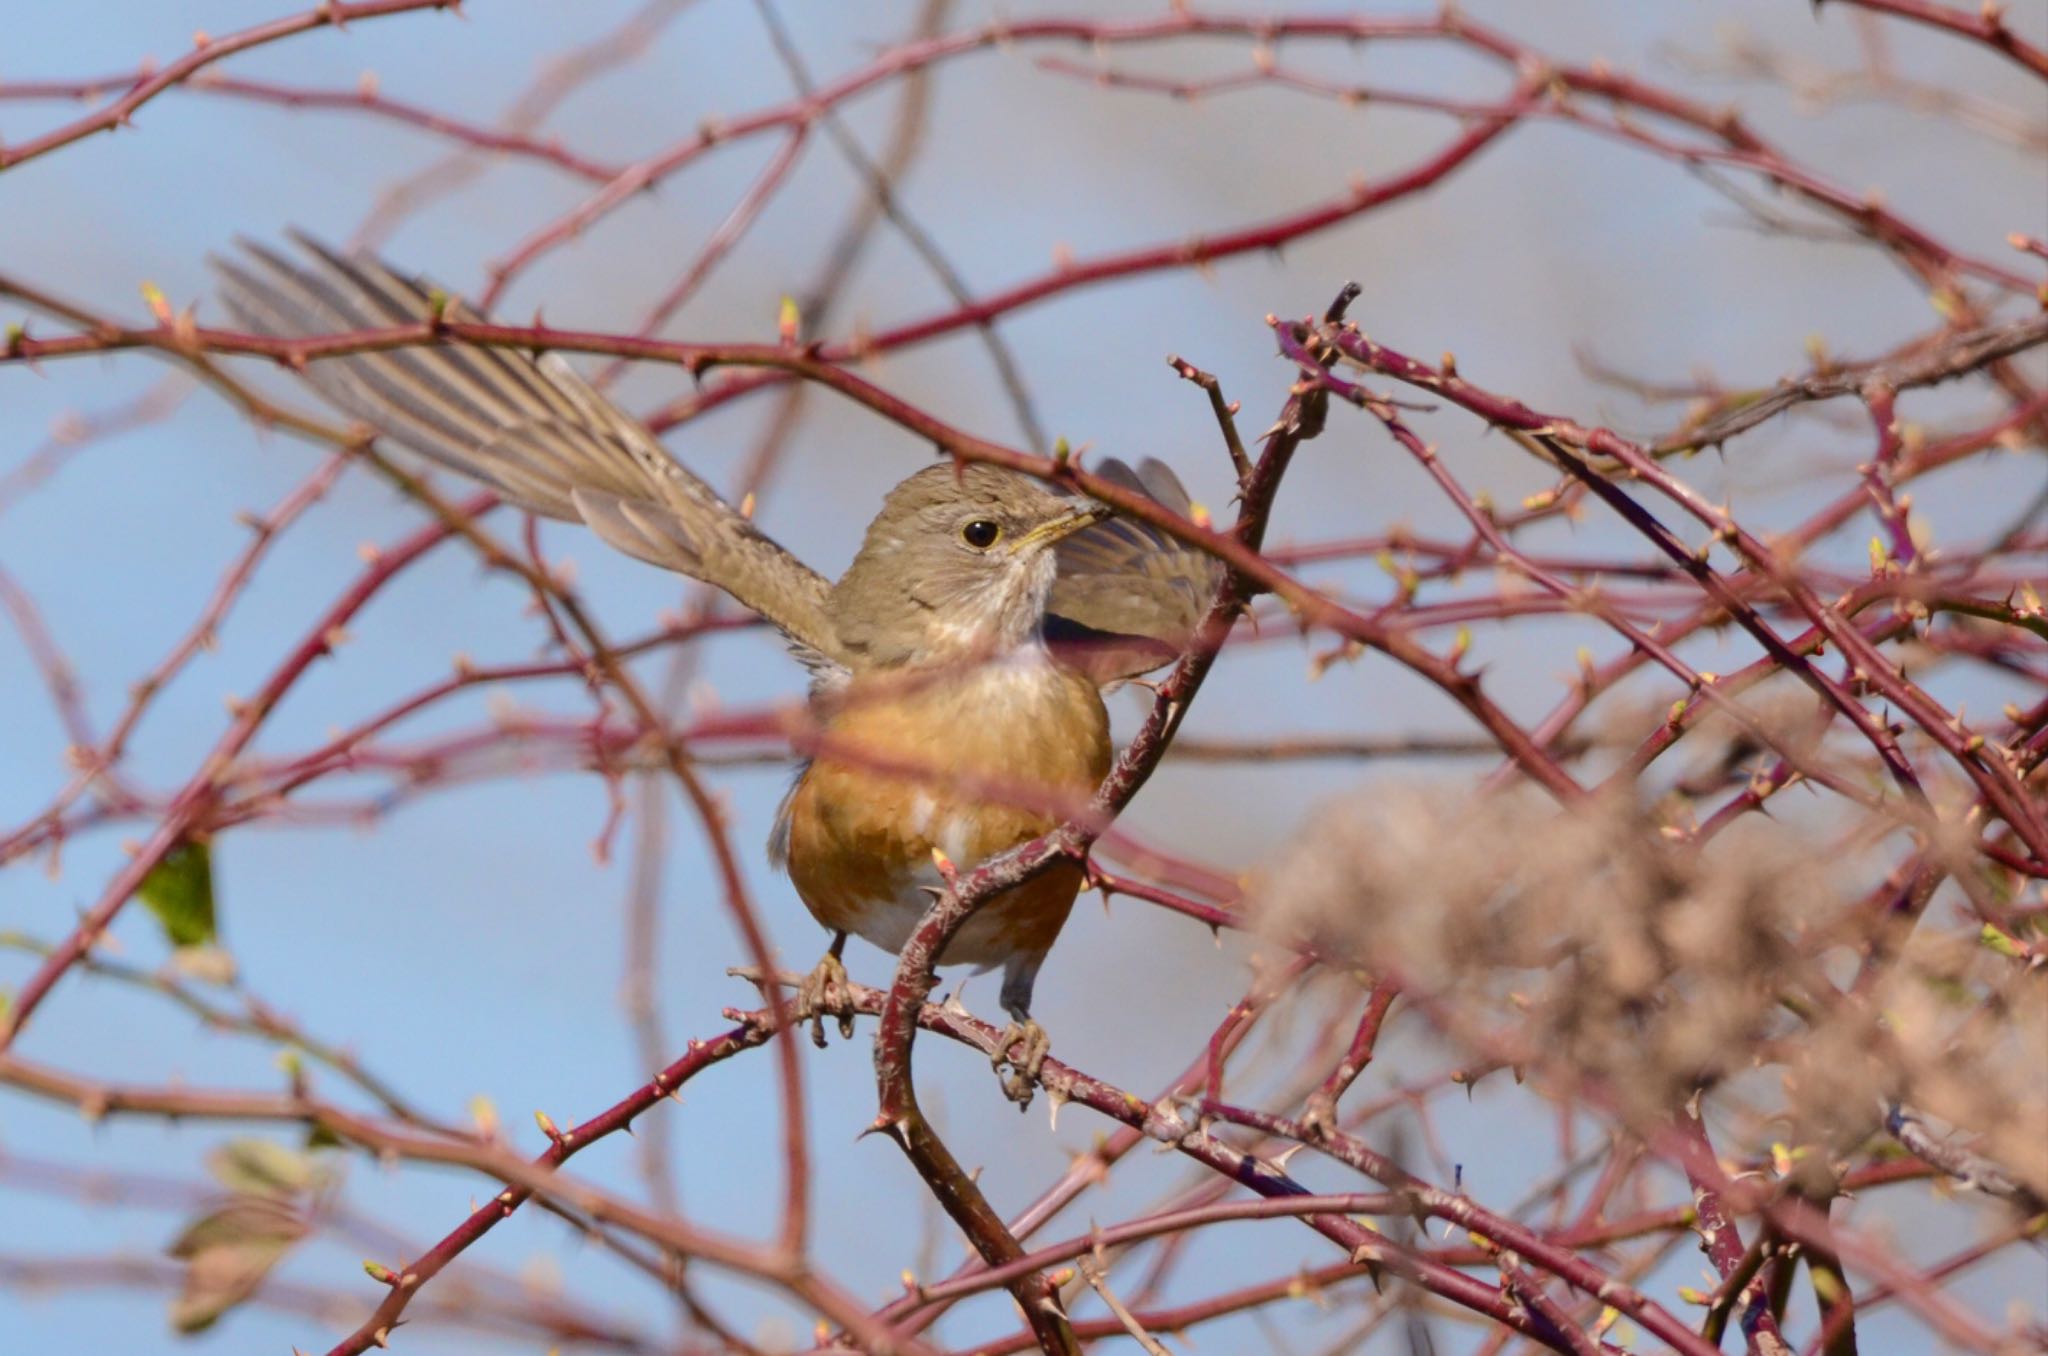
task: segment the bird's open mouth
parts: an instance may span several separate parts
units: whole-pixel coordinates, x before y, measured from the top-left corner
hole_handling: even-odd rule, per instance
[[[1078,506],[1067,514],[1040,524],[1015,539],[1013,550],[1019,552],[1038,546],[1048,545],[1112,516],[1115,511],[1107,505],[1090,502]]]

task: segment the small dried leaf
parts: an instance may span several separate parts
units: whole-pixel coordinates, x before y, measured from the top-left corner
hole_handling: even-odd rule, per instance
[[[204,945],[200,946],[180,946],[173,952],[170,963],[175,971],[187,978],[211,985],[224,986],[232,984],[237,977],[238,969],[232,954],[220,946]]]
[[[317,1186],[323,1174],[319,1165],[311,1157],[269,1139],[239,1138],[220,1145],[206,1155],[207,1170],[225,1187],[241,1196],[290,1198]]]
[[[310,1229],[300,1214],[290,1205],[267,1196],[238,1195],[222,1202],[189,1224],[167,1248],[168,1254],[187,1263],[181,1292],[169,1305],[169,1320],[175,1331],[188,1334],[202,1331],[252,1294],[267,1274]]]
[[[183,1286],[168,1308],[172,1329],[184,1335],[203,1331],[251,1295],[292,1246],[293,1240],[273,1238],[203,1249],[189,1259]]]

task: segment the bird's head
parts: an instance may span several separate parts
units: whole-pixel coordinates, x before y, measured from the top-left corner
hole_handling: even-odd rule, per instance
[[[1058,565],[1053,547],[1062,539],[1110,515],[1107,506],[1062,495],[1033,478],[998,467],[947,462],[924,468],[896,486],[871,524],[858,554],[831,594],[834,630],[843,647],[878,667],[953,662],[1009,651],[1038,635]]]

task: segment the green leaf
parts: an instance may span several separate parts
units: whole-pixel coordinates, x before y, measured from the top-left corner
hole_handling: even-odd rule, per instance
[[[140,899],[158,919],[171,943],[176,947],[210,946],[218,937],[209,847],[203,840],[187,840],[172,848],[155,868],[148,873],[137,891]]]

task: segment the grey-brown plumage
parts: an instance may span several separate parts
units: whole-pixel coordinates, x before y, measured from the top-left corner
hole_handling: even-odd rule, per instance
[[[400,444],[487,485],[515,504],[549,517],[586,523],[610,545],[638,559],[712,583],[777,626],[818,676],[826,682],[863,663],[905,662],[908,650],[878,630],[869,613],[917,605],[874,588],[875,608],[845,608],[864,591],[860,558],[837,587],[760,532],[705,482],[677,463],[646,429],[595,390],[563,358],[499,348],[441,345],[348,355],[311,361],[305,374],[334,404]],[[1191,634],[1216,578],[1215,562],[1139,522],[1111,519],[1075,532],[1056,543],[1057,570],[1040,600],[1056,650],[1101,683],[1131,676],[1169,661]],[[480,321],[471,309],[367,255],[345,255],[295,232],[305,255],[296,259],[249,241],[238,258],[216,260],[225,303],[238,324],[260,334],[290,337],[416,324],[440,307],[451,321]],[[1021,515],[1062,498],[1035,480],[996,467],[946,465],[921,471],[893,491],[881,517],[946,476]],[[1186,514],[1190,500],[1169,468],[1148,457],[1136,472],[1112,458],[1095,465],[1096,473]],[[862,560],[887,553],[871,530]],[[925,572],[927,592],[945,587],[948,574]]]
[[[834,943],[800,998],[816,1012],[846,980],[838,952],[850,933],[893,951],[905,945],[945,881],[940,862],[977,862],[1048,831],[1108,773],[1114,746],[1098,685],[1158,667],[1190,636],[1216,580],[1214,563],[1146,527],[1005,468],[939,463],[913,474],[890,491],[845,575],[833,585],[766,537],[558,358],[504,349],[440,344],[314,359],[306,376],[338,406],[398,442],[480,481],[532,512],[585,522],[620,551],[718,586],[775,624],[812,669],[819,752],[803,766],[779,813],[770,848]],[[345,257],[301,236],[302,261],[250,244],[239,259],[219,262],[226,305],[246,328],[286,338],[415,324],[434,313],[469,322],[475,314],[369,257]],[[1046,1039],[1029,1015],[1033,981],[1084,880],[1079,865],[1063,861],[985,902],[950,941],[938,961],[1004,967],[1002,1001],[1017,1023],[998,1040],[997,1062],[1021,1040],[1020,1066],[1035,1073]],[[1191,505],[1171,471],[1148,459],[1137,471],[1106,459],[1098,473],[1186,514]],[[1029,1081],[1005,1086],[1028,1101]]]

